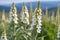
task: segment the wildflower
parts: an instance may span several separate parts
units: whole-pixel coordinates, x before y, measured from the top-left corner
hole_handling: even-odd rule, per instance
[[[10,10],[9,18],[8,22],[9,24],[12,20],[12,11]]]
[[[18,22],[17,13],[16,15],[17,11],[17,10],[13,2],[10,12],[9,19],[9,23],[12,21],[14,21],[15,24],[19,23]]]
[[[6,32],[5,31],[2,33],[1,40],[7,40]]]
[[[22,15],[21,13],[22,17],[21,15],[21,20],[24,24],[25,23],[29,25],[29,16],[28,11],[26,5],[24,5],[24,7],[22,9]]]
[[[18,19],[16,15],[15,15],[13,19],[14,23],[17,24],[18,24]]]
[[[40,2],[38,2],[38,6],[35,10],[34,12],[35,14],[32,18],[32,22],[30,30],[32,30],[35,25],[37,29],[37,33],[40,33],[41,31],[42,22],[41,24],[42,21],[41,18],[42,20],[42,16],[41,12],[42,12],[39,5],[40,5]]]
[[[41,15],[37,15],[37,21],[38,21],[37,25],[36,29],[37,27],[37,33],[40,33],[41,31],[42,22],[41,24],[42,20],[41,22],[42,16]],[[38,14],[41,14],[41,11],[39,10]]]
[[[12,5],[12,6],[10,10],[10,16],[9,17],[10,21],[9,19],[10,23],[8,24],[12,24],[11,23],[14,25],[10,25],[10,30],[14,31],[13,32],[11,37],[14,38],[12,37],[17,35],[16,34],[19,30],[18,25],[18,21],[17,14],[17,10],[13,2]],[[14,39],[15,40],[17,40],[15,36]],[[12,22],[13,22],[14,23],[12,23]],[[12,26],[12,27],[11,28],[11,26]]]
[[[32,18],[32,24],[29,26],[31,26],[29,30],[32,30],[34,26],[35,24],[36,26],[36,21],[35,14]]]
[[[60,36],[60,24],[58,27],[57,37],[59,40]]]
[[[37,30],[37,33],[41,33],[41,29],[39,27]]]

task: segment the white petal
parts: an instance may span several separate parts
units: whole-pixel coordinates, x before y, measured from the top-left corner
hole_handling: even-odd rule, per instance
[[[40,24],[39,26],[38,24],[36,28],[41,28]]]
[[[39,29],[37,29],[37,33],[40,33],[42,31]]]

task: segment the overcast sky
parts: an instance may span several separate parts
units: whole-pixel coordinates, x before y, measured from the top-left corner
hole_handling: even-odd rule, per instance
[[[0,4],[6,4],[14,2],[15,3],[27,2],[31,2],[38,1],[38,0],[0,0]],[[41,1],[60,1],[58,0],[39,0]]]

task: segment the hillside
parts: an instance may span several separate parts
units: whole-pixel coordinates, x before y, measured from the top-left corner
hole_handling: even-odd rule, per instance
[[[57,10],[55,9],[59,6],[57,5],[60,4],[60,1],[55,1],[53,2],[40,2],[41,9],[44,10],[46,9],[46,7],[50,10]],[[0,13],[4,8],[5,12],[9,12],[11,7],[11,4],[7,4],[5,5],[0,5]],[[23,5],[23,3],[16,3],[15,5],[17,9],[18,14],[20,12],[21,12]],[[37,2],[32,2],[32,10],[34,11],[37,6]],[[30,10],[30,2],[28,2],[26,3],[28,10]]]

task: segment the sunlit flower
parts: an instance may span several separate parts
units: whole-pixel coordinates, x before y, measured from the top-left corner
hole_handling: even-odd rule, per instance
[[[9,14],[9,18],[8,22],[9,24],[12,20],[12,12],[10,10]]]
[[[18,24],[18,19],[16,15],[15,15],[13,19],[14,23],[17,24]]]
[[[32,30],[34,26],[35,24],[36,26],[36,19],[34,14],[32,17],[32,24],[30,25],[30,29],[28,30]]]
[[[18,14],[14,13],[13,16],[17,17],[17,15]]]
[[[36,28],[41,28],[40,24],[39,26],[38,24]]]
[[[17,10],[14,4],[15,3],[13,3],[11,8],[9,18],[8,22],[11,23],[9,22],[14,21],[15,24],[18,24],[18,20],[17,16],[16,12],[17,14]]]
[[[37,33],[41,33],[41,29],[39,27],[37,30]]]
[[[59,40],[60,36],[60,24],[58,27],[57,33],[57,37]]]
[[[25,5],[22,9],[21,20],[22,22],[28,24],[29,26],[29,16],[28,11],[26,6]]]
[[[37,15],[37,17],[38,21],[37,19],[38,23],[36,29],[37,27],[37,33],[40,33],[41,31],[42,22],[41,24],[42,20],[41,21],[42,17],[41,15]],[[41,14],[41,11],[39,11],[39,14]]]
[[[3,32],[1,38],[1,40],[7,40],[7,37],[5,32]]]
[[[42,19],[42,16],[39,16],[37,17],[39,21],[40,20]]]
[[[35,14],[32,18],[32,23],[30,29],[31,31],[35,25],[37,29],[37,33],[40,33],[41,31],[42,22],[41,24],[42,21],[41,18],[42,20],[41,12],[40,8],[39,10],[36,8],[34,12]],[[38,12],[36,11],[38,10]],[[37,13],[36,14],[36,12],[37,12]]]

